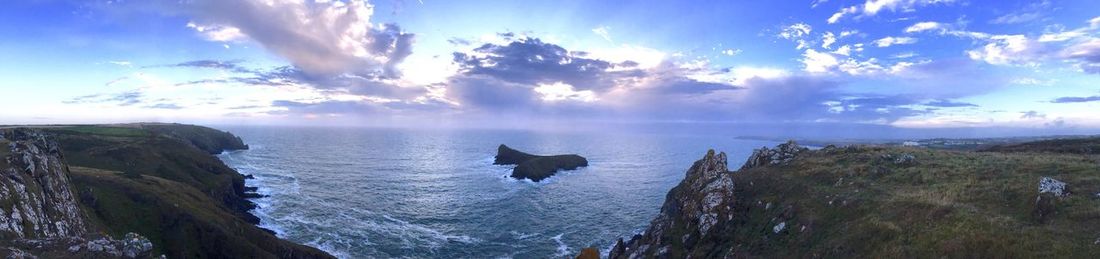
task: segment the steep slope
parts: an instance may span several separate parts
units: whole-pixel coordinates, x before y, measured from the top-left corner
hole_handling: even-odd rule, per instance
[[[144,253],[163,254],[173,258],[331,258],[331,256],[317,249],[285,241],[254,225],[258,220],[247,211],[255,206],[245,199],[244,177],[210,154],[226,149],[246,147],[237,137],[225,132],[197,126],[173,124],[155,124],[153,129],[146,129],[144,124],[72,126],[12,130],[16,132],[35,132],[35,138],[44,141],[38,148],[49,155],[49,162],[41,165],[53,165],[51,172],[65,180],[66,188],[44,188],[43,194],[29,197],[60,197],[66,212],[77,211],[85,232],[109,235],[99,239],[81,238],[99,243],[71,241],[45,243],[24,241],[16,236],[0,236],[0,246],[7,244],[23,253],[48,257],[83,257],[98,258],[104,255],[81,254],[105,247],[127,248],[124,244],[149,245]],[[67,215],[59,224],[56,220],[43,223],[52,226],[73,226]],[[24,223],[23,227],[55,233],[60,231]],[[24,157],[13,141],[11,157]],[[107,258],[126,255],[120,252],[104,254]],[[15,182],[26,182],[32,180],[8,177]],[[11,168],[25,168],[25,164],[13,164]],[[42,182],[47,186],[58,186],[52,182]],[[142,242],[118,243],[137,239]],[[69,248],[77,249],[75,253],[68,252]]]
[[[142,236],[131,233],[120,233],[121,241],[93,234],[81,209],[69,177],[69,169],[57,143],[38,131],[25,129],[1,129],[0,134],[0,218],[0,255],[17,258],[38,256],[51,257],[83,257],[88,258],[133,257],[148,257],[153,245]]]
[[[835,257],[938,257],[961,258],[986,257],[1061,257],[1088,258],[1100,255],[1100,185],[1100,165],[1095,156],[1041,153],[964,152],[911,148],[853,146],[841,148],[829,147],[819,150],[803,150],[788,142],[787,147],[757,150],[739,171],[726,171],[724,155],[710,152],[690,169],[681,183],[670,191],[660,213],[643,233],[617,245],[610,253],[610,258],[652,258]]]

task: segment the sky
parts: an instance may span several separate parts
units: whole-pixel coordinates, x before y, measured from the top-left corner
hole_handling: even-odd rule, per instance
[[[779,128],[813,125],[864,125],[874,129],[923,130],[1024,128],[1033,133],[1091,132],[1100,128],[1100,4],[1093,0],[1009,1],[1005,0],[606,1],[507,1],[209,0],[89,1],[33,0],[6,2],[0,10],[0,83],[0,124],[98,123],[151,121],[226,124],[331,125],[438,128],[455,127],[567,128],[582,125],[674,124],[679,125],[768,125]]]

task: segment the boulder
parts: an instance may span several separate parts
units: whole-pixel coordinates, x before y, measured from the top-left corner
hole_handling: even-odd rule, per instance
[[[513,164],[517,165],[512,172],[511,177],[518,179],[530,179],[537,182],[549,177],[561,170],[574,170],[580,167],[588,166],[588,162],[585,158],[575,154],[546,156],[533,155],[510,148],[505,145],[498,146],[498,153],[493,164],[504,165],[509,165]]]
[[[755,149],[753,153],[742,166],[741,170],[751,169],[752,168],[771,165],[780,165],[788,163],[801,153],[809,150],[808,148],[802,147],[792,140],[777,146],[773,149],[769,149],[768,147],[763,147],[759,149]]]
[[[581,250],[581,252],[577,255],[576,259],[599,259],[600,257],[599,250],[596,248],[592,247],[588,247]]]
[[[1056,212],[1056,202],[1069,195],[1066,183],[1049,177],[1041,177],[1038,186],[1038,194],[1035,203],[1035,207],[1032,212],[1037,222],[1044,223]]]

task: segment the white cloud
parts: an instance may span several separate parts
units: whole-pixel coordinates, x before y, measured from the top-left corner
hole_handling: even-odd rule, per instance
[[[743,51],[740,49],[725,49],[727,50],[723,50],[721,53],[728,56],[734,56],[741,53]]]
[[[826,21],[830,24],[833,24],[839,22],[839,20],[845,16],[850,14],[854,14],[858,11],[858,7],[854,6],[850,6],[852,7],[843,8],[836,13],[835,13]]]
[[[1027,13],[1010,13],[999,17],[995,19],[990,21],[989,23],[994,24],[1014,24],[1023,23],[1035,20],[1042,17],[1040,13],[1036,12],[1029,12]]]
[[[839,63],[838,59],[834,56],[828,53],[824,53],[818,52],[812,49],[807,49],[803,55],[802,63],[804,64],[804,71],[812,73],[822,73],[830,71],[832,67],[836,67]]]
[[[1055,81],[1054,79],[1042,80],[1034,78],[1026,77],[1019,78],[1013,79],[1010,83],[1018,85],[1042,86],[1049,86],[1053,85]]]
[[[831,45],[837,41],[837,39],[833,33],[831,32],[827,32],[823,35],[822,44],[822,48],[829,49]]]
[[[874,41],[877,46],[881,48],[885,47],[889,47],[893,45],[899,45],[912,44],[918,41],[916,38],[906,37],[887,37]]]
[[[731,83],[734,85],[741,86],[746,85],[748,80],[756,78],[769,79],[773,79],[785,77],[789,75],[787,71],[780,69],[760,67],[747,67],[743,66],[731,69],[730,73],[734,78]]]
[[[132,63],[128,61],[108,61],[108,63],[120,66],[128,67],[132,67]]]
[[[609,27],[605,26],[601,26],[596,28],[592,29],[592,33],[593,32],[609,42],[613,42],[609,34]]]
[[[925,31],[930,30],[943,28],[943,25],[937,22],[919,22],[905,29],[905,33],[912,33]]]
[[[166,2],[162,8],[165,14],[185,14],[194,21],[187,26],[200,32],[209,40],[223,42],[246,38],[258,43],[268,50],[286,59],[307,73],[317,76],[328,76],[344,74],[352,74],[367,78],[399,78],[401,73],[395,67],[412,53],[413,34],[406,33],[394,24],[376,24],[369,21],[374,11],[373,6],[362,0],[354,0],[343,2],[287,1],[243,0],[239,1],[196,1]]]
[[[1043,17],[1042,13],[1053,8],[1050,0],[1043,0],[1041,1],[1036,1],[1026,6],[1021,10],[1005,14],[989,21],[992,24],[1016,24],[1030,22],[1039,19]]]
[[[832,52],[832,53],[840,55],[849,56],[851,55],[852,49],[850,45],[843,45],[836,50]]]
[[[987,44],[982,48],[968,51],[967,54],[971,59],[984,61],[990,64],[999,65],[1022,64],[1030,64],[1039,58],[1038,51],[1039,46],[1033,41],[1022,35],[994,35],[990,37],[991,42]]]
[[[562,82],[557,82],[550,84],[540,84],[532,90],[541,95],[541,100],[548,102],[568,101],[591,102],[597,101],[598,99],[593,91],[589,90],[576,91],[573,86]]]
[[[791,40],[800,39],[808,35],[812,31],[812,27],[805,23],[797,23],[786,27],[777,35],[782,38]]]
[[[857,30],[845,30],[847,31],[843,31],[839,34],[839,38],[843,38],[854,35],[858,34],[860,32]]]
[[[193,22],[188,22],[185,27],[191,28],[202,34],[204,38],[211,41],[224,42],[243,40],[247,38],[239,29],[231,26],[211,25],[205,26],[197,24]]]
[[[865,4],[851,6],[840,10],[828,19],[828,23],[832,24],[837,22],[844,17],[857,13],[861,13],[859,17],[869,17],[874,16],[884,10],[889,10],[893,12],[912,12],[918,7],[936,4],[950,4],[955,2],[955,0],[866,0]]]

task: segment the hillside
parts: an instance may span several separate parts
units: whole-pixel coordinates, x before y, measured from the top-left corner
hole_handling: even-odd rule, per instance
[[[104,235],[110,239],[127,237],[135,233],[152,246],[146,253],[154,255],[163,254],[171,258],[327,258],[332,257],[317,249],[281,240],[267,231],[253,225],[259,220],[246,212],[255,205],[245,199],[244,177],[210,154],[229,149],[248,148],[237,137],[225,132],[198,126],[174,124],[126,124],[122,125],[89,125],[4,129],[9,135],[30,134],[41,142],[40,149],[49,149],[48,158],[57,163],[49,172],[64,176],[65,184],[52,184],[49,192],[72,193],[79,208],[77,220],[67,220],[83,224],[81,232],[70,231],[70,237],[88,239],[84,233],[94,236]],[[61,251],[46,249],[20,250],[29,254],[50,257],[83,257],[76,254],[66,254],[63,245]],[[12,150],[0,151],[10,161],[20,160],[13,145]],[[20,167],[4,163],[0,166],[10,167],[9,172],[17,174]],[[26,247],[17,244],[10,247],[21,249]],[[48,210],[54,206],[41,206]]]
[[[1033,258],[1037,257],[1088,258],[1100,255],[1100,185],[1100,160],[1095,156],[1075,154],[1075,150],[1043,149],[1033,152],[969,152],[897,147],[854,146],[806,151],[789,142],[774,149],[758,149],[740,170],[727,170],[725,154],[710,152],[687,172],[683,181],[670,191],[659,214],[645,231],[628,241],[622,240],[610,253],[611,258],[738,258],[747,257],[846,258],[939,257],[956,258]],[[1013,147],[1013,151],[1023,151],[1028,147],[1048,147],[1052,145],[1031,143]]]

